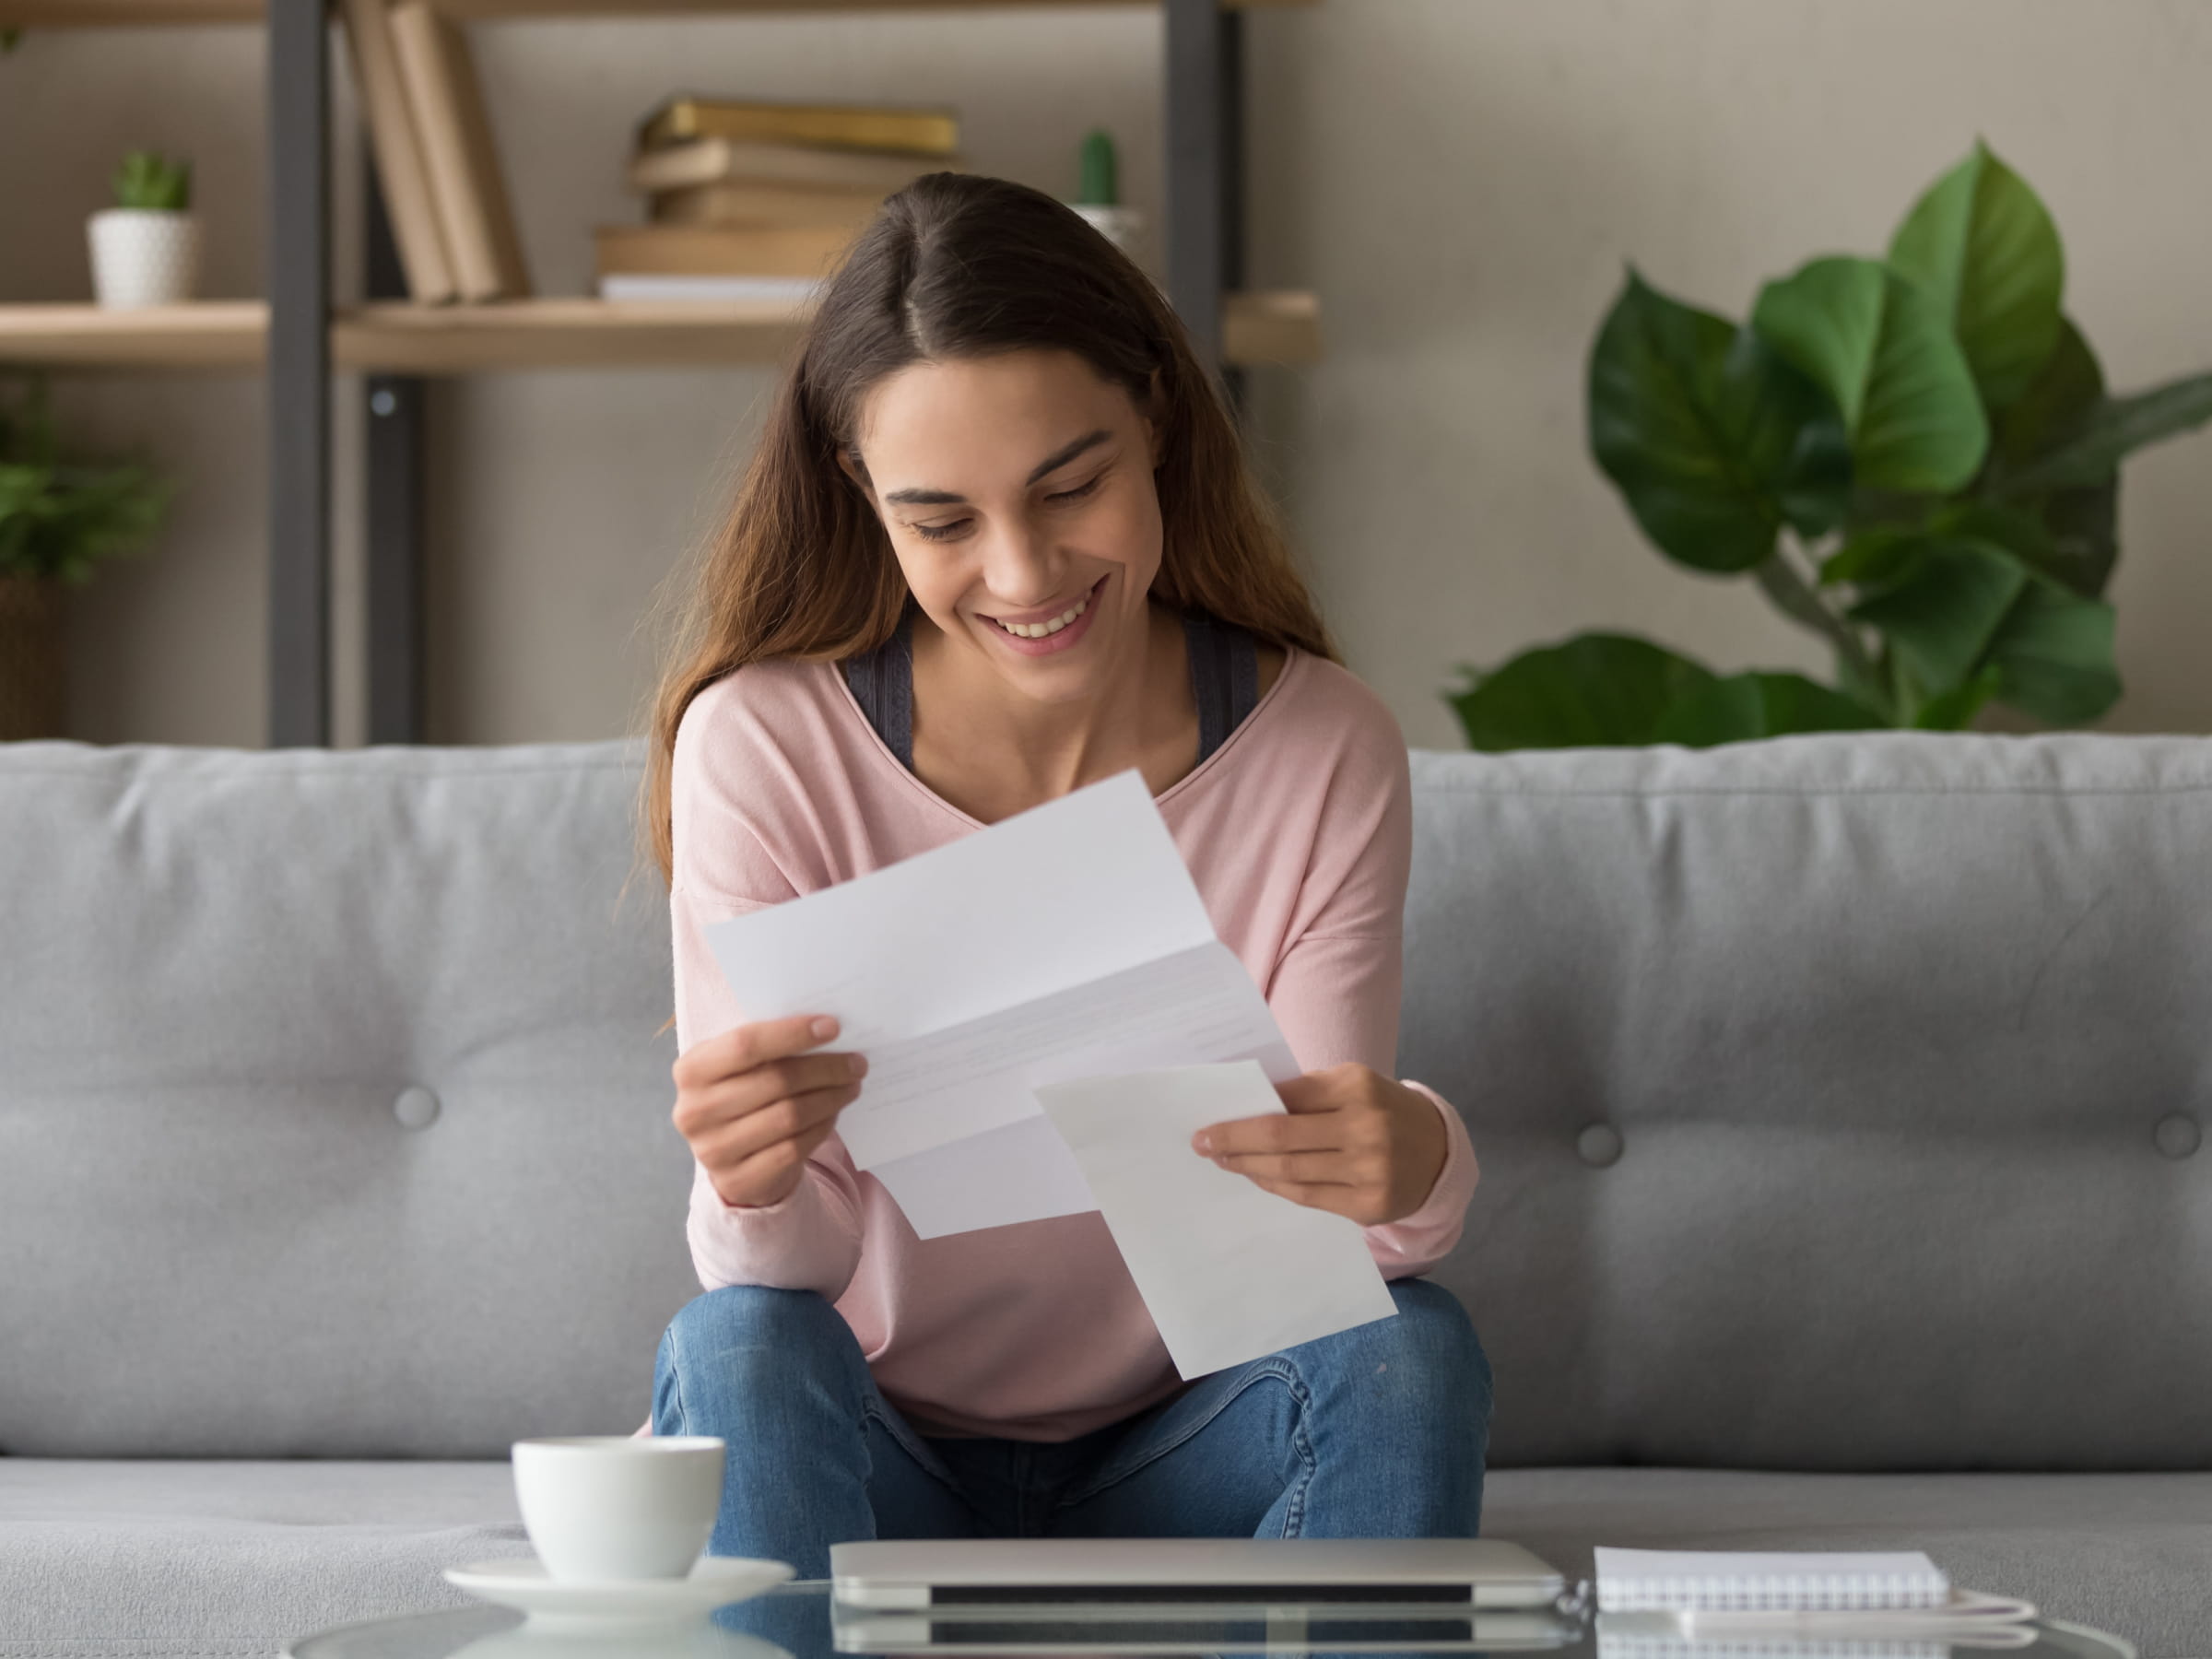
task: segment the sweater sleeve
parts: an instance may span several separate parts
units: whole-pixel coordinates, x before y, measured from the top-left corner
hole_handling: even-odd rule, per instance
[[[742,759],[716,747],[695,703],[679,730],[672,775],[674,874],[670,896],[676,1019],[679,1052],[746,1021],[707,943],[705,927],[798,896],[735,806],[742,797]],[[700,1281],[708,1290],[736,1284],[814,1290],[834,1302],[845,1293],[862,1251],[858,1177],[840,1138],[832,1135],[812,1154],[798,1187],[776,1206],[736,1207],[724,1202],[702,1166],[695,1165],[686,1232]]]
[[[1383,1076],[1394,1076],[1402,982],[1403,914],[1411,854],[1411,789],[1405,747],[1395,743],[1361,745],[1358,758],[1332,785],[1300,906],[1302,926],[1276,966],[1265,994],[1301,1069],[1312,1071],[1347,1062],[1362,1063]],[[1443,1119],[1448,1152],[1433,1188],[1420,1208],[1397,1221],[1365,1229],[1371,1252],[1387,1277],[1416,1277],[1439,1264],[1456,1244],[1479,1172],[1470,1136],[1457,1111],[1426,1085],[1405,1081],[1431,1102]],[[1365,777],[1370,761],[1382,775]]]

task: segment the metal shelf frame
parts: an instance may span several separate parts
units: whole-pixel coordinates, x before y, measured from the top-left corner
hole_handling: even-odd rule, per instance
[[[324,0],[266,0],[269,334],[265,370],[268,429],[268,740],[271,747],[326,747],[331,741],[331,245],[329,27]],[[1241,374],[1222,365],[1222,296],[1241,285],[1244,239],[1242,10],[1220,0],[1163,0],[1166,287],[1202,358],[1240,401]],[[419,375],[364,374],[367,740],[405,745],[425,741],[426,384]],[[366,292],[371,299],[405,298],[405,286],[371,163],[367,161]]]

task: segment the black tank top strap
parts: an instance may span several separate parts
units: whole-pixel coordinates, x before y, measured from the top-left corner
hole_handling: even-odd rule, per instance
[[[910,629],[911,615],[902,617],[893,635],[876,650],[844,660],[840,665],[861,710],[886,744],[907,770],[912,771],[912,681]]]
[[[1212,755],[1256,705],[1258,699],[1257,641],[1250,632],[1196,611],[1185,612],[1186,653],[1199,719],[1199,763]],[[913,712],[910,613],[882,647],[841,662],[840,667],[865,716],[904,767],[912,771]]]
[[[1199,721],[1198,761],[1202,763],[1221,746],[1257,702],[1257,653],[1255,641],[1248,631],[1194,610],[1185,614],[1187,653]]]

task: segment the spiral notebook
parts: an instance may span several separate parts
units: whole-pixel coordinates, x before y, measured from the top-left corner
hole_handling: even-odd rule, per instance
[[[1939,1609],[1951,1604],[1948,1577],[1923,1552],[1759,1553],[1664,1551],[1600,1547],[1595,1550],[1598,1606],[1604,1612],[1677,1611],[1803,1611]]]

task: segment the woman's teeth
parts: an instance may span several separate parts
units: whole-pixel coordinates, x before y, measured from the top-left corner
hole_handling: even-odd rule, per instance
[[[994,620],[1002,629],[1019,637],[1039,638],[1059,631],[1082,616],[1088,606],[1088,595],[1065,614],[1043,622],[1032,624],[1009,624]]]

